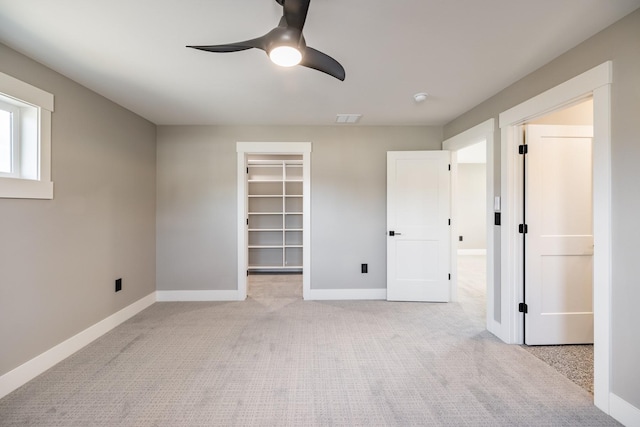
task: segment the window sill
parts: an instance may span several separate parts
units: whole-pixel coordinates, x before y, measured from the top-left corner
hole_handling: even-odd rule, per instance
[[[53,182],[13,178],[0,178],[0,198],[27,199],[53,199]]]

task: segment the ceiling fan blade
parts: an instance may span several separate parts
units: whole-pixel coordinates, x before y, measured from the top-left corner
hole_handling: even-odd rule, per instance
[[[300,65],[320,71],[332,76],[342,81],[344,81],[346,74],[344,69],[341,64],[331,57],[319,51],[307,46],[302,60]]]
[[[283,16],[285,19],[288,27],[296,28],[300,31],[302,31],[306,18],[310,2],[310,0],[284,0],[283,9],[284,9]]]
[[[186,47],[205,51],[214,52],[234,52],[246,50],[254,48],[265,50],[265,36],[258,38],[240,42],[219,45],[199,46],[186,46]]]

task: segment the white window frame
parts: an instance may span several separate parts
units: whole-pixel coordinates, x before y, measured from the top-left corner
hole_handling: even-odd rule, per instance
[[[19,176],[0,175],[0,198],[41,199],[53,199],[53,183],[51,179],[51,115],[54,109],[54,96],[47,92],[6,74],[0,73],[0,100],[4,103],[14,105],[20,110],[19,143],[21,152],[30,151],[32,155],[20,157],[20,166],[14,169],[19,172]]]
[[[4,102],[3,97],[0,97],[0,111],[11,113],[11,122],[10,127],[11,131],[10,142],[9,141],[11,155],[10,156],[10,171],[7,172],[0,170],[0,177],[7,177],[16,178],[20,177],[20,108],[12,103]]]

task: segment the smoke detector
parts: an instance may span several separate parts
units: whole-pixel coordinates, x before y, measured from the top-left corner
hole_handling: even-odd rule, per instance
[[[420,103],[425,101],[428,97],[429,96],[428,93],[422,92],[414,95],[413,96],[415,102]]]

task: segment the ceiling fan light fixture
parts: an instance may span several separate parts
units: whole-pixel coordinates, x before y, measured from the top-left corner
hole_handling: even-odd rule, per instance
[[[269,56],[272,62],[280,66],[285,67],[291,67],[297,65],[301,62],[302,58],[301,52],[297,49],[293,47],[289,46],[278,46],[269,51]]]
[[[233,43],[214,45],[187,46],[187,47],[204,51],[221,53],[236,52],[252,49],[258,49],[264,51],[269,56],[271,61],[280,66],[291,67],[298,65],[325,73],[341,81],[345,81],[345,71],[341,64],[327,54],[307,46],[302,32],[311,0],[275,0],[283,9],[283,13],[277,27],[260,37]]]

